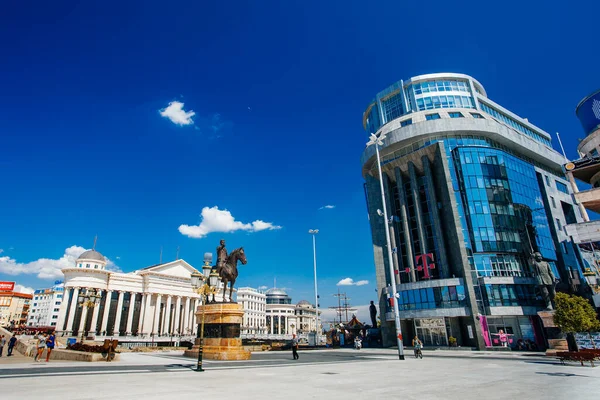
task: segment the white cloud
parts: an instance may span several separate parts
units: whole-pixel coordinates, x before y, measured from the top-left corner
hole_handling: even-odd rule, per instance
[[[258,290],[264,290],[268,289],[268,287],[263,285],[264,286],[260,286],[259,285]]]
[[[5,251],[3,249],[0,249],[0,254],[1,254]]]
[[[281,229],[282,227],[269,222],[265,222],[261,220],[257,220],[250,223],[244,223],[237,221],[228,210],[219,210],[218,206],[210,207],[203,207],[201,214],[201,221],[199,225],[187,225],[183,224],[178,227],[180,233],[192,238],[202,238],[213,232],[232,232],[240,230],[251,232],[256,232],[264,230],[272,230]]]
[[[183,126],[186,125],[190,125],[194,123],[192,117],[194,117],[196,113],[193,111],[186,111],[183,109],[184,103],[177,101],[172,101],[166,108],[159,110],[161,116],[167,118],[172,122],[177,125]]]
[[[341,280],[337,283],[337,286],[359,286],[368,285],[370,281],[366,280],[360,280],[355,282],[352,278],[347,277]]]
[[[334,205],[326,205],[321,207],[320,206],[319,210],[328,209],[333,209],[337,207]]]
[[[120,260],[120,256],[118,256],[114,257],[118,260]]]
[[[88,249],[79,246],[72,246],[64,250],[64,254],[58,259],[41,258],[31,262],[25,263],[21,263],[7,256],[0,257],[0,272],[11,276],[26,274],[36,275],[40,279],[55,279],[64,277],[61,270],[68,267],[74,267],[76,259]],[[114,262],[107,258],[107,269],[111,271],[120,272],[119,267],[114,264]]]
[[[24,286],[19,284],[15,284],[14,290],[15,292],[29,294],[33,294],[35,290],[33,288]]]

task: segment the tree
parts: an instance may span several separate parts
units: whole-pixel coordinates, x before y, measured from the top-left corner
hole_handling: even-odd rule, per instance
[[[564,294],[566,293],[557,293],[555,299],[555,313],[553,319],[555,324],[565,333],[586,332],[590,332],[600,330],[600,321],[598,321],[595,310],[587,300],[579,296]]]

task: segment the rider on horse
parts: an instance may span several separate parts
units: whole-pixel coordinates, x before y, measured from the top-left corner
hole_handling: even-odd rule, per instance
[[[217,260],[216,267],[216,271],[220,278],[221,274],[221,271],[223,267],[227,261],[228,255],[227,250],[225,246],[225,240],[221,239],[223,240],[220,240],[220,244],[217,248],[216,250]]]

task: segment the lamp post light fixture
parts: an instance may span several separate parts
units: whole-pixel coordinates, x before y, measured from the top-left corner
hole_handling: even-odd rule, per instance
[[[78,306],[82,308],[81,318],[83,322],[83,328],[81,334],[81,342],[82,344],[85,336],[87,317],[88,308],[93,308],[99,303],[101,296],[96,289],[84,289],[83,293],[79,294],[78,301]]]
[[[202,297],[202,316],[199,328],[199,341],[198,359],[196,372],[203,372],[203,346],[204,334],[205,312],[205,308],[208,301],[208,296],[213,293],[213,301],[214,299],[214,294],[216,291],[219,278],[218,274],[211,268],[212,257],[212,253],[205,253],[204,258],[204,264],[202,268],[203,272],[202,273],[196,272],[191,275],[191,282],[193,290]]]
[[[396,296],[397,292],[393,264],[393,260],[391,243],[389,231],[387,224],[390,223],[388,218],[381,165],[379,150],[379,146],[382,146],[386,135],[382,133],[378,136],[375,134],[371,134],[369,142],[365,145],[369,146],[374,145],[376,150],[377,163],[380,185],[381,196],[383,212],[384,224],[386,224],[385,230],[387,247],[389,272],[392,291],[393,305],[395,320],[396,337],[398,349],[399,360],[405,360],[402,338],[402,332],[401,328],[398,304],[398,300]]]
[[[317,282],[317,272],[316,249],[316,236],[319,232],[319,229],[311,229],[307,232],[312,235],[313,243],[313,255],[314,277],[315,303],[315,346],[318,346],[319,342],[319,306],[318,299],[319,301]]]

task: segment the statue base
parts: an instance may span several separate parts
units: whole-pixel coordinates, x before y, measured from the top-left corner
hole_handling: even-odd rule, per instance
[[[202,316],[204,312],[204,334],[203,359],[220,360],[248,360],[251,356],[251,352],[244,350],[240,336],[240,329],[244,312],[241,305],[234,303],[212,303],[205,305],[200,305],[196,312],[196,323],[202,324]],[[184,356],[197,358],[200,344],[200,339],[198,336],[192,349],[184,351]]]
[[[553,317],[556,311],[552,310],[545,310],[537,313],[540,318],[541,318],[544,329],[544,332],[548,342],[549,347],[546,351],[546,356],[555,356],[557,352],[568,351],[568,345],[567,341],[559,328],[554,324]]]

